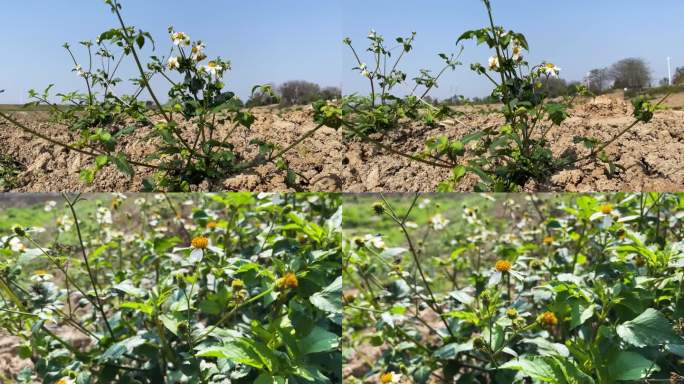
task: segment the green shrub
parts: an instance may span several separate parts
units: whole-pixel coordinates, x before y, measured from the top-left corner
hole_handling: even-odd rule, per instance
[[[76,383],[341,383],[339,336],[341,332],[341,209],[338,195],[287,195],[217,194],[203,195],[114,196],[87,214],[79,207],[83,198],[65,196],[66,205],[50,204],[57,220],[43,232],[37,228],[42,222],[30,227],[16,227],[0,237],[0,327],[21,338],[20,357],[32,359],[34,369],[25,369],[16,377],[17,382]],[[65,330],[84,340],[82,347],[61,337]]]

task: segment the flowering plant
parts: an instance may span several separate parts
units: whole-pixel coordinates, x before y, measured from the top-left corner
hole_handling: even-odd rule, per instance
[[[388,49],[382,36],[373,31],[369,35],[370,45],[367,51],[374,56],[373,66],[366,65],[348,38],[343,42],[351,48],[358,65],[355,69],[370,82],[370,96],[351,95],[344,98],[341,104],[335,109],[324,103],[318,105],[321,114],[333,115],[332,124],[388,152],[436,167],[450,169],[453,175],[439,185],[439,191],[451,191],[468,174],[476,175],[480,182],[474,188],[479,191],[518,191],[531,182],[544,182],[553,174],[576,163],[589,160],[606,164],[611,174],[618,172],[620,168],[603,151],[638,124],[650,122],[661,103],[651,103],[641,98],[634,100],[634,122],[604,143],[593,138],[575,137],[574,142],[583,144],[590,152],[583,156],[565,153],[558,157],[553,154],[547,136],[552,129],[561,125],[569,116],[569,110],[577,96],[589,94],[584,86],[578,86],[560,100],[549,98],[545,83],[559,76],[561,69],[549,61],[533,66],[527,60],[528,42],[523,34],[507,30],[495,24],[490,0],[483,0],[490,23],[486,28],[464,32],[457,40],[458,45],[470,40],[486,45],[494,52],[485,64],[472,64],[471,69],[491,82],[493,87],[490,99],[502,105],[503,122],[479,129],[469,127],[458,119],[452,119],[468,128],[469,133],[458,139],[441,136],[427,140],[424,151],[417,153],[406,153],[396,149],[393,145],[368,135],[375,132],[383,132],[396,127],[402,119],[429,125],[434,125],[448,116],[452,117],[458,113],[445,105],[437,107],[424,100],[437,85],[439,79],[446,70],[456,68],[458,55],[439,54],[447,64],[436,76],[425,70],[415,79],[415,86],[408,89],[408,96],[400,97],[393,95],[392,90],[398,86],[405,86],[407,75],[397,68],[405,54],[411,51],[415,35],[397,39],[398,47]],[[392,51],[400,49],[402,53],[392,62]],[[421,85],[425,91],[421,95],[415,93]]]
[[[413,80],[414,84],[409,87],[408,76],[401,68],[402,61],[413,49],[416,33],[409,36],[395,38],[395,46],[388,45],[384,37],[372,29],[367,36],[369,45],[366,51],[372,58],[372,65],[368,65],[354,46],[350,38],[345,38],[343,42],[352,52],[357,65],[352,69],[368,80],[370,91],[369,96],[350,95],[343,97],[340,103],[340,115],[344,116],[344,127],[351,136],[357,136],[362,139],[369,140],[368,135],[373,133],[382,132],[395,128],[402,118],[419,119],[429,124],[450,113],[449,108],[436,108],[423,100],[438,85],[438,81],[447,70],[454,70],[459,64],[457,55],[439,54],[446,64],[436,75],[424,68]],[[319,109],[326,105],[320,102]]]
[[[681,241],[684,228],[682,194],[546,195],[430,196],[434,201],[421,201],[420,195],[388,197],[372,208],[378,216],[368,219],[372,196],[345,202],[345,239],[344,292],[346,325],[343,340],[349,383],[373,382],[386,383],[399,376],[413,383],[451,382],[540,383],[602,383],[681,380],[684,334],[684,248]],[[372,233],[385,241],[368,241],[363,234]],[[433,222],[449,220],[446,226],[435,227]]]
[[[339,197],[334,195],[196,194],[137,197],[117,195],[96,206],[92,200],[107,196],[64,196],[66,205],[50,204],[45,207],[56,216],[55,224],[39,231],[34,227],[19,226],[0,235],[0,328],[21,339],[19,356],[33,363],[14,378],[16,382],[75,383],[272,383],[295,382],[340,383],[341,283],[340,268],[341,246]]]
[[[87,92],[58,93],[60,104],[52,103],[50,93],[52,84],[41,93],[31,90],[32,105],[46,105],[50,107],[54,122],[65,124],[70,130],[79,134],[80,140],[73,143],[65,143],[37,132],[3,112],[0,116],[29,133],[55,144],[92,157],[95,164],[81,171],[81,178],[89,184],[104,166],[112,165],[131,178],[137,168],[153,170],[155,175],[144,180],[142,190],[187,191],[205,181],[219,180],[269,162],[292,174],[283,156],[298,144],[318,130],[320,126],[304,135],[292,145],[282,150],[270,143],[258,140],[251,143],[258,147],[258,155],[251,159],[236,150],[230,139],[237,129],[249,129],[256,119],[252,114],[242,108],[242,101],[232,92],[225,90],[224,76],[231,68],[230,61],[218,57],[209,59],[206,45],[201,41],[193,41],[188,34],[169,28],[170,51],[167,57],[152,56],[146,64],[142,57],[142,49],[150,45],[156,50],[154,41],[149,33],[127,25],[122,16],[122,6],[119,0],[105,0],[121,26],[102,33],[95,42],[87,41],[79,43],[87,50],[86,65],[79,62],[76,54],[69,44],[64,45],[74,64],[73,72],[83,79]],[[126,139],[145,127],[157,149],[145,159],[134,158],[125,151]],[[122,80],[117,76],[124,58],[131,59],[139,75],[132,80],[135,90],[131,95],[121,95],[117,90]],[[168,102],[164,103],[151,83],[153,79],[160,79],[169,85]],[[270,86],[256,86],[252,91],[273,95]],[[152,101],[142,102],[141,96],[148,94]]]

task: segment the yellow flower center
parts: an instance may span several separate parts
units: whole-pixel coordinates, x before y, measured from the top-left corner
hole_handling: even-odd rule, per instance
[[[298,286],[298,280],[297,276],[293,273],[292,272],[288,272],[281,278],[277,281],[277,286],[282,289],[290,289],[297,288]]]
[[[209,243],[209,239],[205,237],[196,237],[192,239],[191,244],[193,248],[200,249],[205,249],[207,248]]]
[[[540,317],[540,322],[545,325],[548,326],[553,326],[557,325],[558,321],[557,317],[556,316],[553,312],[548,311],[543,313]]]
[[[384,384],[392,382],[394,377],[392,372],[388,372],[383,374],[380,376],[380,382]]]
[[[207,228],[212,230],[217,228],[218,227],[218,223],[214,221],[212,221],[207,224]]]
[[[547,236],[543,239],[543,243],[546,245],[552,245],[555,240],[553,236]]]
[[[495,269],[500,272],[507,272],[511,270],[512,266],[512,265],[509,261],[503,260],[498,260],[495,265]]]
[[[236,279],[232,281],[231,286],[233,290],[238,290],[244,288],[244,283],[243,281],[239,279]]]
[[[603,204],[600,208],[600,210],[603,214],[607,215],[611,213],[613,209],[612,205],[608,204],[604,205]]]

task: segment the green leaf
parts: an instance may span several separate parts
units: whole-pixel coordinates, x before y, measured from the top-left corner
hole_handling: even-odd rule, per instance
[[[317,327],[312,330],[308,336],[299,341],[299,349],[302,354],[307,354],[332,351],[339,347],[339,336],[320,327]]]
[[[139,336],[135,336],[116,343],[111,346],[100,356],[100,360],[105,361],[115,360],[122,357],[124,354],[132,352],[136,348],[146,343],[146,340]]]
[[[658,371],[659,367],[649,360],[637,353],[626,351],[621,351],[616,358],[610,360],[609,371],[613,380],[623,380],[628,381],[639,380],[647,377],[650,373]]]
[[[145,296],[146,292],[145,290],[135,287],[130,280],[126,280],[112,287],[112,289],[120,291],[134,297],[138,297],[139,298]]]
[[[321,291],[316,293],[310,297],[310,302],[319,309],[326,312],[338,314],[342,314],[342,277],[340,276],[332,283]]]
[[[231,343],[224,346],[214,346],[202,349],[196,355],[196,357],[209,357],[227,359],[231,360],[237,363],[243,364],[260,369],[264,366],[262,362],[258,360],[258,356],[255,356],[255,354],[247,349],[245,343],[238,340],[234,343]]]
[[[538,353],[543,356],[558,356],[566,358],[569,356],[569,352],[568,348],[564,345],[559,343],[554,343],[546,339],[541,337],[529,339],[524,339],[523,342],[535,345],[538,349]]]
[[[260,374],[254,382],[254,384],[271,384],[274,382],[273,378],[270,374],[264,373]]]
[[[534,356],[536,357],[523,358],[516,360],[509,361],[500,367],[502,369],[510,369],[519,371],[524,375],[545,383],[562,384],[593,384],[594,380],[589,376],[583,372],[573,363],[565,358],[560,358],[545,356],[546,357]]]
[[[473,348],[472,342],[465,343],[452,343],[445,346],[439,349],[432,354],[436,359],[443,360],[451,360],[456,359],[459,353],[469,351],[471,351]]]
[[[617,326],[617,333],[624,341],[636,347],[657,346],[670,343],[678,344],[682,342],[682,338],[675,333],[672,326],[664,315],[655,309],[650,308],[636,318]]]
[[[125,309],[130,309],[137,310],[144,313],[148,315],[150,315],[153,313],[154,309],[151,305],[145,303],[131,302],[123,302],[120,307],[120,308]]]
[[[115,156],[110,156],[110,160],[113,162],[119,171],[132,178],[134,175],[134,170],[126,158],[124,154],[119,154]]]
[[[558,383],[553,369],[545,359],[541,357],[534,357],[530,359],[524,358],[510,361],[500,366],[501,369],[509,369],[519,371],[524,375],[543,382]]]

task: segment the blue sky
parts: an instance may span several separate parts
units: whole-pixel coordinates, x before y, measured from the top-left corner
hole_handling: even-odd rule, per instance
[[[160,48],[156,54],[167,55],[170,44],[167,31],[169,25],[189,34],[193,40],[204,40],[209,56],[220,56],[231,60],[233,69],[226,77],[228,88],[244,96],[248,95],[254,85],[272,82],[278,83],[294,79],[307,79],[324,85],[341,86],[341,67],[342,59],[340,10],[338,1],[304,0],[251,0],[247,1],[227,0],[184,1],[178,0],[122,0],[124,17],[127,23],[151,32]],[[31,88],[42,89],[50,83],[56,83],[55,90],[66,91],[83,88],[81,81],[72,71],[73,64],[61,45],[66,42],[75,43],[82,40],[95,39],[101,32],[116,26],[116,20],[102,0],[4,0],[0,15],[0,34],[3,38],[2,70],[0,74],[0,89],[6,90],[0,97],[0,103],[26,102],[26,91]],[[126,66],[119,76],[125,79],[131,78],[133,66]]]
[[[441,63],[436,53],[456,51],[455,40],[464,30],[482,27],[487,20],[481,0],[206,0],[201,3],[177,0],[124,1],[124,15],[128,23],[150,31],[162,48],[157,54],[166,54],[169,44],[165,29],[171,25],[207,43],[209,56],[220,55],[233,61],[233,70],[227,77],[228,86],[244,98],[255,84],[303,79],[326,85],[342,86],[345,92],[367,92],[365,80],[349,69],[354,66],[352,56],[340,42],[345,35],[351,37],[358,48],[365,47],[365,35],[371,27],[389,38],[418,32],[415,48],[403,68],[412,77],[421,68],[439,69]],[[661,0],[654,2],[639,0],[575,0],[571,1],[493,0],[496,23],[526,34],[532,49],[530,56],[532,62],[547,60],[555,63],[563,69],[562,77],[578,81],[592,68],[607,66],[624,57],[643,57],[651,65],[655,80],[666,76],[666,56],[672,56],[673,66],[684,66],[684,30],[681,26],[684,4],[682,0]],[[0,75],[1,103],[25,102],[27,89],[41,89],[54,82],[57,90],[66,91],[83,88],[78,78],[70,71],[73,65],[61,47],[62,43],[94,38],[102,31],[115,26],[115,20],[101,0],[5,0],[0,18],[0,34],[3,38],[3,61]],[[469,63],[485,62],[490,53],[469,43],[461,60],[466,64],[444,78],[434,95],[442,98],[456,93],[480,97],[488,93],[489,85],[469,70]],[[125,66],[120,76],[127,79],[132,73],[132,67]]]
[[[563,69],[561,77],[571,80],[581,80],[590,69],[609,65],[625,57],[642,57],[650,64],[655,80],[667,76],[666,56],[671,55],[673,66],[684,66],[684,29],[681,24],[684,13],[684,1],[678,0],[645,1],[641,0],[492,0],[496,24],[526,34],[531,47],[530,62],[534,64],[546,59]],[[440,70],[442,61],[435,55],[440,52],[456,52],[455,42],[463,31],[484,27],[488,20],[481,0],[424,0],[418,1],[398,0],[345,0],[343,29],[361,48],[370,27],[387,37],[408,36],[412,30],[418,33],[414,51],[404,66],[410,77],[414,77],[420,68]],[[474,62],[486,63],[491,54],[487,49],[468,43],[461,59],[464,65],[445,77],[435,95],[442,98],[455,94],[482,96],[490,92],[490,83],[470,71],[470,64]],[[347,71],[343,77],[345,91],[367,92],[367,81],[358,75]],[[344,54],[345,68],[353,68],[355,63],[351,54]]]

